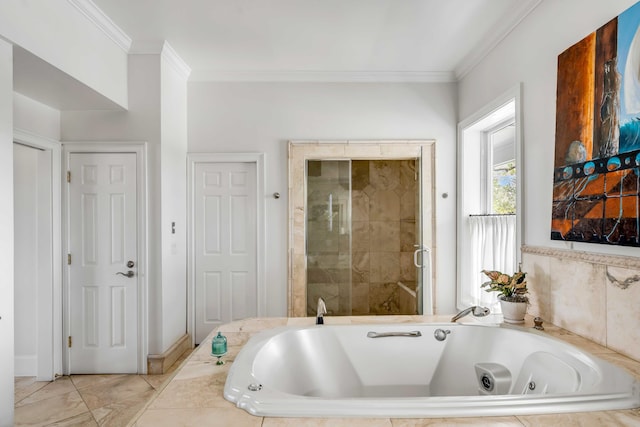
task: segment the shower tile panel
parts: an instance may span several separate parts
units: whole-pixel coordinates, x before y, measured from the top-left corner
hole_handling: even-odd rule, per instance
[[[370,167],[370,184],[377,190],[389,190],[394,189],[400,185],[400,169],[397,161],[392,161],[380,160],[378,161],[372,161]]]
[[[352,224],[352,251],[357,252],[369,252],[371,247],[370,233],[368,221],[353,221]]]
[[[370,221],[370,199],[368,195],[363,191],[357,190],[352,191],[352,222],[361,221]]]
[[[392,190],[376,190],[370,197],[370,221],[400,221],[400,198],[396,192]]]
[[[371,283],[394,282],[394,283],[400,280],[400,252],[371,252],[371,276],[370,274]]]
[[[380,250],[388,252],[400,252],[400,222],[394,222],[372,221],[369,228],[370,231],[371,247]]]

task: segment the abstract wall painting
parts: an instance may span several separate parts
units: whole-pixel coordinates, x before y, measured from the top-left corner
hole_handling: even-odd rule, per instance
[[[551,239],[617,245],[640,246],[640,6],[639,2],[559,55],[558,59],[556,129]]]

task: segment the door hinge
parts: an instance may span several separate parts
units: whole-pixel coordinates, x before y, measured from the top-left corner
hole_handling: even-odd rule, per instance
[[[71,348],[72,346],[72,337],[70,336],[68,336],[68,348]]]
[[[67,171],[67,182],[70,183],[71,181],[71,171]]]
[[[69,265],[71,265],[72,261],[72,259],[71,254],[68,254],[67,259],[68,266]]]

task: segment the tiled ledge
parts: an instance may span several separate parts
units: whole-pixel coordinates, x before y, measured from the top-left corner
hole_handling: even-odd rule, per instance
[[[409,427],[435,425],[460,426],[475,425],[479,426],[494,425],[512,426],[567,425],[594,426],[612,425],[621,426],[640,426],[640,409],[581,413],[519,416],[430,419],[350,418],[285,418],[253,416],[224,399],[223,389],[230,366],[244,344],[259,331],[280,326],[305,326],[314,324],[314,318],[301,318],[267,318],[242,320],[224,325],[218,329],[228,338],[228,354],[224,357],[226,364],[218,366],[210,355],[211,340],[218,330],[214,330],[191,355],[164,389],[156,395],[139,417],[130,424],[139,427],[163,425],[206,426],[305,427],[362,426]],[[640,364],[605,347],[553,325],[545,324],[545,333],[565,341],[601,358],[626,369],[640,380]],[[448,322],[451,316],[396,316],[326,317],[325,324],[400,323],[423,322]],[[528,317],[523,327],[533,327],[532,319]],[[471,318],[461,323],[485,323]]]
[[[525,245],[521,248],[523,253],[546,256],[561,259],[586,262],[592,264],[610,266],[633,269],[640,269],[640,258],[636,257],[615,255],[610,255],[580,251],[560,249]]]

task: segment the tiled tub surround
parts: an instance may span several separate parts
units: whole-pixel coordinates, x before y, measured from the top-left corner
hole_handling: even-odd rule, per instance
[[[474,425],[483,426],[540,426],[544,425],[571,426],[640,426],[640,409],[543,415],[433,419],[371,418],[296,418],[258,417],[250,415],[224,399],[223,392],[227,373],[237,354],[250,337],[259,331],[280,326],[305,326],[314,324],[314,318],[266,318],[240,321],[221,326],[219,330],[228,338],[229,350],[225,365],[217,366],[210,354],[211,339],[217,330],[213,332],[191,356],[168,384],[156,396],[134,422],[134,426],[212,426],[299,427],[356,426],[412,427],[433,425],[462,426]],[[550,324],[545,324],[545,333],[574,345],[604,360],[623,367],[640,380],[640,363],[586,339]],[[448,322],[451,316],[360,316],[356,317],[327,317],[324,321],[328,324],[353,324],[431,322]],[[533,327],[533,321],[529,317],[523,327]],[[477,319],[467,319],[463,322],[477,322]]]
[[[531,295],[528,313],[541,317],[545,320],[615,351],[640,361],[640,258],[635,257],[615,256],[575,251],[526,246],[523,249],[523,262],[522,269],[527,272],[528,287]]]

